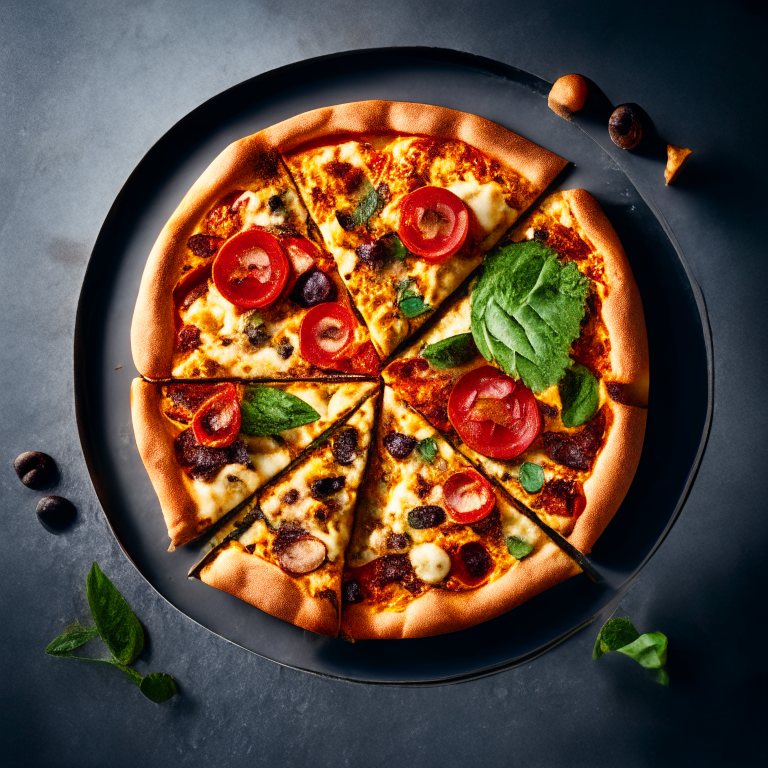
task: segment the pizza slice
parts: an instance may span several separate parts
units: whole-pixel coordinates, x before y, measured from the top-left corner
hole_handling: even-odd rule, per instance
[[[401,397],[419,411],[481,469],[583,552],[589,552],[627,494],[640,457],[647,414],[648,354],[642,304],[628,263],[614,230],[594,199],[581,189],[549,195],[512,233],[487,261],[486,276],[470,285],[411,349],[385,369],[383,377]]]
[[[493,618],[580,571],[580,567],[559,548],[540,527],[516,510],[501,494],[421,416],[397,398],[389,387],[385,387],[376,443],[366,481],[360,495],[352,539],[347,554],[343,588],[342,632],[355,639],[418,637],[454,631]]]
[[[138,371],[150,380],[208,378],[271,379],[326,376],[338,373],[377,375],[379,361],[364,325],[358,321],[332,258],[322,247],[322,242],[278,153],[259,134],[238,141],[225,150],[196,182],[163,229],[149,257],[141,283],[131,329],[132,352]]]
[[[179,383],[161,384],[135,379],[132,386],[132,416],[138,449],[158,497],[171,541],[170,550],[193,540],[250,496],[262,485],[281,471],[317,438],[351,413],[363,399],[371,396],[378,386],[375,382],[297,382],[289,384]]]
[[[550,184],[567,161],[480,117],[429,105],[374,101],[342,105],[306,114],[270,130],[313,217],[381,356],[387,358],[404,339],[414,332],[481,261],[483,255]]]
[[[276,482],[262,490],[246,512],[244,523],[207,555],[191,574],[206,583],[231,594],[272,615],[312,631],[333,636],[339,633],[341,586],[345,552],[351,533],[358,488],[364,475],[375,414],[375,396],[365,401],[343,426]]]

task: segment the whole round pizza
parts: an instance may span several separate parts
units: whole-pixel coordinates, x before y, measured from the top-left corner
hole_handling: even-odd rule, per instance
[[[581,571],[578,553],[588,553],[618,509],[632,481],[642,450],[648,399],[648,351],[641,299],[619,239],[596,201],[585,191],[552,189],[567,161],[501,127],[474,115],[422,104],[368,101],[310,111],[234,143],[215,160],[185,196],[149,254],[130,331],[134,360],[142,378],[132,382],[132,414],[138,449],[158,496],[173,548],[207,536],[212,546],[190,575],[307,630],[351,639],[418,637],[453,631],[488,620]]]

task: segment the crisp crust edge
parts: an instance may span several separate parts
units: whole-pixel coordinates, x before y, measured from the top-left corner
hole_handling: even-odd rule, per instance
[[[341,629],[343,633],[354,639],[394,639],[424,637],[458,631],[497,617],[581,571],[580,567],[549,539],[539,551],[519,562],[497,580],[475,590],[459,592],[432,589],[412,602],[402,611],[381,611],[375,606],[363,603],[343,606]]]
[[[204,583],[228,593],[271,615],[316,633],[332,636],[338,635],[339,625],[338,611],[329,600],[308,595],[293,578],[278,567],[256,555],[249,554],[234,546],[224,548],[200,570],[198,576]],[[336,605],[340,605],[340,579],[336,579],[336,584],[329,583],[328,588],[333,590],[336,595]]]

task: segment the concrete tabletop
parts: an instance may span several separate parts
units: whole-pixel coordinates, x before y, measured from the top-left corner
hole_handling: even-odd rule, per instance
[[[763,84],[766,8],[762,3],[381,2],[28,2],[5,0],[0,8],[0,322],[2,342],[0,577],[0,764],[14,766],[247,765],[752,766],[768,756],[760,732],[765,714],[765,616],[762,579],[768,525],[765,498],[766,351],[764,214],[758,198],[766,169],[763,132],[768,120]],[[661,630],[670,637],[670,689],[655,685],[639,666],[615,653],[594,663],[590,655],[598,624],[585,629],[531,663],[475,682],[415,690],[346,683],[283,668],[223,640],[185,617],[154,592],[123,554],[96,499],[77,435],[73,394],[73,339],[78,293],[99,228],[127,177],[154,142],[190,110],[226,88],[277,66],[330,52],[394,45],[450,47],[499,60],[551,80],[575,70],[594,80],[613,103],[637,102],[649,113],[660,135],[695,152],[677,187],[643,171],[644,158],[632,156],[632,169],[670,224],[706,299],[715,350],[714,422],[701,468],[681,515],[621,606],[641,631]],[[73,620],[89,621],[84,580],[94,560],[117,585],[147,630],[148,644],[135,666],[139,672],[164,671],[176,677],[181,693],[163,705],[151,704],[114,669],[46,656],[43,648]],[[20,485],[11,462],[23,450],[45,450],[56,458],[61,476],[52,490],[77,504],[78,522],[61,536],[46,533],[33,513],[40,493]]]

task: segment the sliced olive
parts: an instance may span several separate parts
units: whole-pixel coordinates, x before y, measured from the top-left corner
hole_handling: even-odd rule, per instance
[[[395,458],[399,460],[406,459],[414,449],[418,441],[414,437],[395,432],[391,432],[383,438],[383,444],[387,451]]]
[[[357,456],[358,436],[357,429],[350,427],[341,431],[336,437],[333,443],[332,450],[333,455],[337,462],[343,466],[348,466],[352,464]]]
[[[278,344],[276,348],[277,352],[281,359],[286,360],[290,358],[293,353],[294,349],[293,345],[287,340],[289,339],[283,338]]]
[[[390,533],[387,538],[387,550],[402,551],[407,549],[410,543],[410,537],[406,534]]]
[[[290,295],[291,300],[305,308],[309,308],[335,299],[337,295],[336,286],[328,276],[316,267],[312,267],[299,277]]]
[[[245,332],[251,345],[258,348],[265,345],[271,337],[263,323],[257,324],[252,324],[249,322],[245,327]]]
[[[293,542],[280,550],[277,556],[282,568],[292,573],[303,574],[316,570],[325,560],[327,552],[325,544],[317,538],[304,538]]]
[[[275,195],[270,197],[268,201],[268,206],[272,212],[276,212],[282,208],[284,204],[282,199],[279,195]]]
[[[47,454],[37,451],[28,451],[19,455],[14,462],[14,468],[19,478],[24,485],[30,488],[40,488],[50,484],[56,476],[56,466],[54,460]]]
[[[642,126],[639,117],[633,108],[628,105],[622,105],[615,110],[611,115],[609,121],[609,134],[614,143],[621,148],[627,150],[636,147],[642,137]]]
[[[493,566],[493,562],[491,557],[485,547],[478,542],[470,542],[461,546],[459,553],[465,572],[474,579],[482,579],[489,573]]]
[[[39,500],[36,510],[36,513],[40,522],[49,532],[58,533],[62,531],[72,523],[76,515],[76,507],[68,500],[59,496],[46,496]]]
[[[286,505],[292,505],[298,500],[299,496],[298,490],[291,488],[283,495],[282,500]]]
[[[324,478],[314,481],[311,486],[311,492],[313,496],[318,499],[323,499],[336,493],[342,489],[346,482],[346,478],[342,476],[330,478]]]
[[[364,597],[361,585],[356,579],[347,580],[343,585],[343,597],[345,602],[351,604],[359,603],[363,601]]]
[[[408,514],[408,524],[415,529],[426,529],[436,527],[440,525],[445,521],[446,517],[445,511],[440,507],[432,505],[426,505],[411,509]]]
[[[369,243],[364,243],[356,248],[355,253],[360,261],[370,267],[375,268],[382,266],[388,254],[386,245],[380,240]]]

